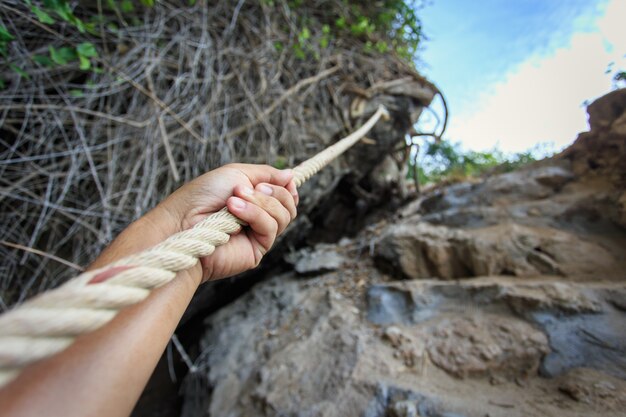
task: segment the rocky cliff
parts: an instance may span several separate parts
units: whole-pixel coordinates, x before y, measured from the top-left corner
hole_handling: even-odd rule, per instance
[[[622,415],[626,407],[626,166],[626,89],[606,95],[589,106],[590,129],[563,153],[520,170],[434,189],[351,238],[283,254],[294,267],[256,286],[244,296],[207,318],[197,360],[185,383],[184,416],[419,416],[426,417],[479,416]]]

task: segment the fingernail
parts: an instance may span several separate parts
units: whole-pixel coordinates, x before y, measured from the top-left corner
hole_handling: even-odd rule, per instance
[[[246,202],[240,198],[234,197],[232,199],[232,206],[236,209],[243,210],[246,206]]]
[[[258,186],[259,191],[267,195],[272,195],[273,191],[272,188],[267,185],[263,184],[262,184]]]
[[[248,187],[244,187],[242,190],[242,193],[246,195],[253,195],[254,191],[252,188]]]

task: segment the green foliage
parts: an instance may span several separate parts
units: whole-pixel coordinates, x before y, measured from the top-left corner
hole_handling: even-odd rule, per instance
[[[5,26],[0,26],[0,54],[4,59],[8,58],[8,44],[16,38],[11,34],[8,31]],[[10,69],[21,77],[28,78],[28,74],[22,69],[16,65],[12,63],[8,63],[8,66]],[[5,89],[5,83],[3,79],[0,79],[0,89]]]
[[[292,37],[293,41],[286,43],[275,41],[274,46],[277,52],[283,52],[286,48],[298,59],[319,59],[322,52],[338,42],[355,41],[354,45],[361,47],[366,53],[383,54],[393,51],[411,62],[421,38],[421,23],[416,14],[415,0],[387,0],[377,1],[337,0],[342,5],[326,9],[320,7],[319,14],[311,15],[309,5],[303,0],[289,0],[280,2],[273,0],[258,0],[265,7],[289,7],[295,11],[298,31]],[[47,68],[62,66],[90,72],[103,72],[95,65],[99,56],[97,45],[101,28],[117,34],[119,26],[142,25],[137,13],[140,6],[153,7],[156,0],[107,0],[103,2],[105,11],[115,12],[93,15],[93,9],[69,0],[24,0],[23,5],[41,25],[49,26],[52,31],[60,31],[60,26],[74,29],[77,33],[71,39],[81,39],[80,43],[59,44],[58,40],[47,45],[48,55],[34,54],[30,57],[37,64]],[[7,57],[9,45],[15,38],[4,26],[0,26],[0,56]],[[22,77],[29,76],[16,65],[5,62],[7,66]],[[187,4],[194,5],[197,0],[186,0]],[[0,81],[0,88],[4,88],[4,83]]]
[[[373,3],[369,2],[350,1],[350,13],[336,20],[336,28],[341,29],[349,29],[352,36],[366,39],[365,47],[368,52],[375,51],[382,53],[392,49],[401,56],[410,61],[416,54],[422,35],[422,29],[421,22],[416,13],[418,6],[415,1],[405,0],[386,0]]]
[[[281,155],[277,155],[272,165],[274,167],[278,169],[284,169],[288,167],[288,161],[286,157]]]
[[[8,54],[8,43],[15,39],[14,36],[9,33],[6,27],[0,25],[0,55],[1,55],[6,58]]]
[[[92,66],[90,58],[95,58],[99,56],[93,44],[89,42],[79,43],[76,47],[62,47],[57,49],[52,46],[49,46],[50,61],[46,57],[38,56],[33,57],[33,60],[46,66],[52,66],[51,63],[63,66],[78,61],[80,70],[89,70]]]
[[[75,29],[80,35],[75,38],[87,39],[86,41],[58,46],[58,42],[47,45],[48,55],[34,54],[29,58],[34,62],[42,66],[50,68],[58,66],[72,66],[80,70],[101,73],[102,69],[94,65],[99,55],[96,45],[88,39],[98,40],[99,34],[97,30],[99,22],[111,32],[116,32],[118,27],[115,21],[106,21],[102,15],[90,16],[77,15],[77,4],[68,0],[24,0],[24,4],[36,20],[43,25],[49,26],[51,30],[58,31],[58,25],[63,24]],[[135,3],[131,0],[107,0],[106,5],[118,16],[130,15],[135,12]],[[0,24],[0,56],[8,58],[8,46],[16,37]],[[28,78],[28,74],[14,63],[4,62],[0,66],[5,65],[21,77]],[[140,4],[146,7],[151,7],[155,5],[155,0],[139,0]],[[5,89],[5,83],[0,79],[0,89]],[[196,0],[188,0],[190,5],[194,4]]]
[[[68,23],[76,28],[81,33],[95,33],[95,23],[91,22],[87,23],[76,16],[73,11],[68,0],[43,0],[43,3],[41,7],[35,4],[30,0],[25,0],[26,4],[41,23],[49,25],[54,25],[56,21],[53,16],[55,16],[61,20]]]
[[[48,24],[54,24],[55,20],[47,13],[41,9],[36,6],[31,6],[31,11],[34,13],[41,23]]]
[[[295,58],[304,59],[308,57],[319,58],[319,49],[326,49],[332,42],[342,39],[353,39],[360,42],[365,52],[372,53],[385,53],[392,51],[411,62],[415,55],[422,35],[421,22],[416,14],[417,6],[415,1],[407,0],[389,0],[372,2],[366,1],[342,0],[343,6],[343,13],[339,16],[335,13],[325,14],[324,10],[320,10],[320,15],[315,17],[319,24],[312,24],[310,16],[296,14],[300,31],[292,48]],[[288,1],[289,8],[296,9],[305,3],[301,1]],[[265,6],[274,7],[275,1],[260,0]],[[318,28],[322,28],[313,32],[311,28]]]
[[[532,150],[507,156],[497,149],[487,152],[463,151],[459,144],[454,144],[445,140],[427,144],[421,162],[418,167],[417,174],[420,183],[436,183],[442,181],[458,180],[482,175],[491,172],[508,172],[537,160],[535,156],[536,152]],[[415,170],[412,165],[409,170],[409,178],[414,178]]]
[[[122,0],[120,4],[120,8],[121,10],[124,14],[131,13],[134,11],[134,6],[132,1],[128,0]]]

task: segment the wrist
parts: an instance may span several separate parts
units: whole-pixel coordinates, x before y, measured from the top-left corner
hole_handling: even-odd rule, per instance
[[[171,236],[189,228],[190,226],[185,224],[185,218],[176,208],[169,204],[168,198],[137,220],[137,222],[140,230],[150,230],[148,235],[152,237],[153,242],[149,246],[153,246],[164,241]],[[190,282],[194,289],[201,283],[203,274],[202,266],[200,262],[189,269],[179,273],[187,276],[186,281]]]
[[[161,236],[161,240],[163,240],[174,234],[184,230],[183,223],[183,216],[173,207],[168,203],[168,199],[166,199],[139,219],[136,221],[141,223],[143,227],[148,228]]]

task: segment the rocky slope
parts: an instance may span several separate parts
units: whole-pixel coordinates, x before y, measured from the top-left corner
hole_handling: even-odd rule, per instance
[[[404,207],[392,217],[372,225],[353,238],[344,238],[336,244],[322,244],[287,255],[294,269],[255,286],[249,293],[206,319],[200,355],[185,384],[184,416],[394,416],[398,417],[620,415],[626,410],[626,166],[626,90],[621,90],[599,99],[589,107],[591,132],[581,134],[575,144],[560,155],[517,171],[437,189]]]

